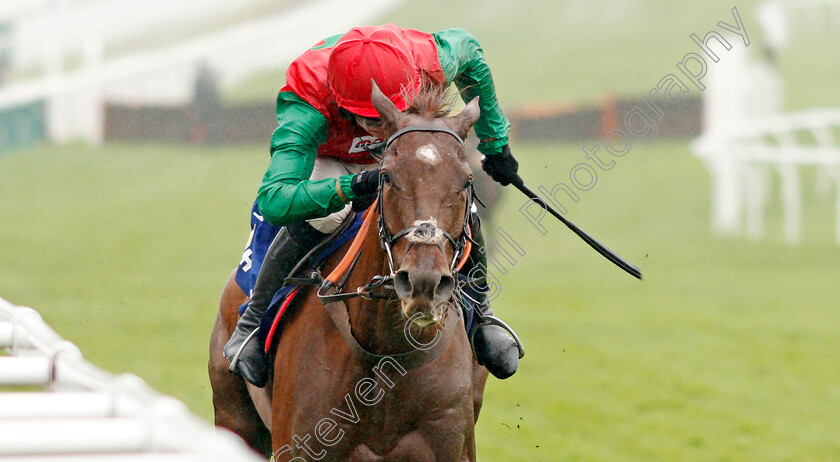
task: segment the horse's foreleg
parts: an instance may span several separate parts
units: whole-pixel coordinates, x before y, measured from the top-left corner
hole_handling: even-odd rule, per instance
[[[484,390],[489,373],[489,371],[484,367],[480,365],[473,358],[473,399],[474,421],[477,422],[483,402],[483,396]]]
[[[474,422],[477,422],[481,408],[483,404],[483,394],[487,379],[489,375],[489,371],[484,367],[479,365],[473,357],[472,382],[472,390],[473,406]],[[475,462],[477,457],[476,448],[475,435],[474,431],[466,435],[468,436],[465,442],[464,452],[462,462]]]
[[[230,430],[242,437],[252,448],[268,457],[271,453],[271,440],[270,433],[263,423],[249,395],[245,381],[228,371],[228,362],[223,355],[223,347],[229,339],[238,319],[237,307],[249,300],[247,296],[234,281],[234,274],[230,275],[221,297],[219,311],[211,337],[210,346],[210,356],[208,368],[213,395],[216,425]]]

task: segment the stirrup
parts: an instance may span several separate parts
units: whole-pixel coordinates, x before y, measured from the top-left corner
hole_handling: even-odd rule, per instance
[[[518,336],[512,328],[500,319],[492,315],[486,315],[478,314],[482,321],[477,323],[472,327],[469,338],[474,357],[478,357],[475,347],[474,337],[479,328],[486,325],[494,325],[502,328],[509,333],[515,342],[519,353],[519,359],[523,358],[525,354],[524,346]]]
[[[248,344],[259,332],[259,328],[257,328],[248,335],[230,360],[229,372],[236,374],[239,368],[238,367],[241,355]]]

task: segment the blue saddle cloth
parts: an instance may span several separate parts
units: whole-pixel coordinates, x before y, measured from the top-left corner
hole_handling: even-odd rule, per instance
[[[318,267],[341,247],[352,239],[357,235],[363,221],[361,214],[357,214],[352,225],[330,243],[318,254],[314,256],[307,266],[311,267]],[[268,309],[263,317],[258,335],[260,341],[264,344],[267,335],[281,306],[285,299],[296,286],[286,284],[277,291],[273,297]]]

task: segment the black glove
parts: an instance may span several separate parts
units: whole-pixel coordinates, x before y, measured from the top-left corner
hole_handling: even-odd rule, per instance
[[[505,145],[502,149],[502,153],[494,155],[486,155],[482,161],[482,169],[492,178],[503,186],[520,181],[517,174],[518,170],[518,163],[511,153],[509,145]]]
[[[365,195],[358,196],[351,201],[351,210],[358,213],[368,209],[377,198],[379,194],[374,193]]]
[[[364,171],[354,176],[351,181],[350,186],[356,197],[364,196],[378,192],[379,182],[379,168],[376,169]]]

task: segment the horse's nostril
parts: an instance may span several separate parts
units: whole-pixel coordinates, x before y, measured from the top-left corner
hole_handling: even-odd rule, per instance
[[[455,287],[455,278],[450,275],[442,275],[438,284],[435,289],[435,297],[436,301],[440,302],[448,300],[451,294]]]
[[[417,226],[414,231],[414,235],[419,238],[429,238],[434,236],[435,230],[430,224],[424,223]]]
[[[394,286],[398,296],[402,299],[406,299],[411,297],[412,292],[413,288],[410,279],[408,271],[400,270],[395,274],[394,281]]]

